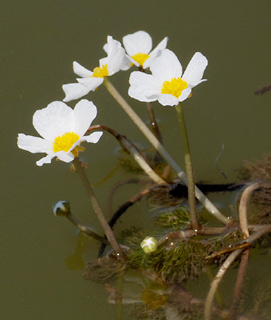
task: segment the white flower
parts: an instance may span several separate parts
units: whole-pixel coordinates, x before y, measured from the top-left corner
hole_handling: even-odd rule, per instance
[[[157,247],[157,243],[158,243],[156,239],[153,237],[147,237],[140,243],[141,247],[145,253],[151,253],[155,251],[156,251]]]
[[[41,166],[46,163],[51,163],[51,160],[55,157],[64,162],[71,162],[74,158],[78,156],[78,152],[84,150],[80,145],[81,142],[86,141],[92,143],[97,143],[102,135],[102,132],[95,132],[87,136],[84,136],[92,122],[95,118],[97,114],[97,108],[93,103],[87,100],[81,100],[76,105],[74,109],[71,108],[61,101],[55,101],[51,103],[45,108],[36,111],[33,116],[33,126],[42,138],[23,134],[19,134],[17,143],[19,148],[34,153],[46,153],[47,155],[35,163],[39,166]]]
[[[159,53],[166,48],[167,44],[168,38],[166,37],[161,41],[153,51],[151,51],[152,47],[152,38],[147,32],[143,31],[139,31],[132,34],[126,35],[123,39],[123,44],[125,48],[129,58],[133,64],[144,69],[148,68],[154,58],[156,58]]]
[[[131,73],[129,81],[130,85],[128,93],[131,97],[144,102],[149,102],[158,100],[163,106],[174,106],[188,98],[190,95],[193,87],[206,80],[202,79],[205,68],[207,67],[208,61],[205,56],[198,52],[194,54],[187,67],[184,73],[182,75],[182,66],[175,54],[171,51],[166,49],[161,52],[161,55],[154,60],[151,64],[150,68],[152,75],[137,71]]]
[[[73,63],[73,69],[76,74],[81,77],[77,79],[78,83],[65,84],[62,87],[66,95],[63,101],[67,102],[73,100],[80,98],[94,90],[103,83],[104,77],[112,75],[121,70],[127,70],[129,67],[129,62],[125,54],[125,51],[120,42],[115,40],[110,36],[107,37],[107,42],[104,47],[104,49],[108,56],[99,60],[99,67],[94,68],[93,72],[85,68],[75,61]]]

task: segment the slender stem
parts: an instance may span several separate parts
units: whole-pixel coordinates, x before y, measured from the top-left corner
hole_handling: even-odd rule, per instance
[[[114,235],[112,230],[108,224],[103,213],[89,182],[84,170],[81,165],[80,161],[78,157],[74,157],[76,158],[72,161],[75,167],[78,174],[79,175],[86,190],[93,207],[95,213],[102,227],[109,242],[116,254],[122,261],[127,260],[126,256],[121,249]]]
[[[150,122],[153,133],[160,143],[162,144],[162,136],[157,123],[152,105],[151,101],[146,103],[148,114],[149,114]],[[155,162],[162,162],[162,158],[160,154],[156,151],[155,157],[154,158]]]
[[[248,243],[250,244],[257,240],[261,237],[267,233],[270,233],[271,231],[271,225],[264,225],[263,227],[258,229],[258,231],[257,231],[241,242],[240,243],[240,244],[244,243]]]
[[[250,185],[243,191],[240,201],[239,208],[239,214],[240,226],[242,231],[244,235],[244,238],[248,238],[249,236],[249,234],[247,222],[247,208],[248,202],[253,191],[260,187],[262,185],[259,183],[255,183]]]
[[[225,261],[220,268],[212,283],[211,284],[210,289],[207,296],[205,304],[204,313],[204,320],[211,320],[212,303],[217,289],[225,273],[236,258],[243,250],[244,249],[238,249],[234,251],[233,251]]]
[[[192,227],[194,229],[198,229],[199,225],[196,214],[196,207],[195,190],[195,186],[193,172],[191,153],[189,143],[186,125],[184,116],[182,108],[180,102],[176,107],[176,109],[180,126],[183,146],[185,157],[184,156],[187,177],[188,199],[189,206],[190,216]]]
[[[72,222],[78,229],[88,235],[101,242],[102,243],[108,243],[108,242],[105,238],[100,236],[84,225],[70,212],[68,212],[65,216],[68,220]]]
[[[169,164],[170,164],[173,169],[177,174],[179,178],[187,184],[187,177],[185,173],[172,158],[163,146],[158,140],[152,133],[145,124],[133,110],[130,106],[119,93],[108,79],[109,78],[105,78],[103,83],[111,95],[116,100],[131,119],[137,126],[149,141],[165,160]],[[206,196],[195,186],[195,194],[197,198],[210,213],[214,216],[220,221],[225,224],[228,224],[230,220],[222,214]]]
[[[151,124],[151,127],[153,132],[155,136],[159,141],[162,145],[162,138],[158,125],[156,121],[155,115],[153,110],[152,103],[150,102],[146,102],[147,109],[149,116]],[[146,71],[143,67],[139,67],[139,71],[146,73]],[[156,155],[157,160],[159,160],[159,154]]]
[[[150,120],[152,129],[154,134],[158,140],[162,143],[162,137],[157,123],[153,109],[151,102],[147,102],[146,104]]]
[[[223,298],[219,289],[220,288],[218,288],[215,295],[216,299],[219,309],[224,309],[224,303]],[[210,282],[214,280],[214,273],[213,269],[211,265],[207,265],[206,268],[206,273],[208,278]]]
[[[245,249],[241,257],[241,260],[240,265],[238,270],[237,279],[234,292],[234,297],[233,301],[228,317],[229,320],[233,320],[236,319],[236,315],[239,303],[241,298],[243,285],[247,268],[248,265],[249,249]]]
[[[139,149],[129,140],[125,137],[126,136],[121,135],[114,130],[106,126],[102,125],[97,125],[89,128],[88,131],[94,130],[95,129],[99,129],[106,130],[110,133],[117,139],[124,149],[131,153],[135,160],[145,172],[155,183],[160,184],[166,184],[166,181],[161,178],[150,166],[147,161],[142,155]]]

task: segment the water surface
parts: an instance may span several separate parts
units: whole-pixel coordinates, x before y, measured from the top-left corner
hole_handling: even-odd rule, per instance
[[[214,166],[215,160],[224,144],[224,151],[219,164],[231,182],[236,180],[237,170],[244,160],[257,159],[270,150],[270,92],[260,97],[254,95],[254,91],[263,85],[270,83],[271,59],[270,33],[271,23],[270,16],[271,4],[267,1],[206,1],[198,2],[149,0],[132,2],[120,0],[103,2],[94,0],[64,1],[10,1],[2,0],[0,13],[1,51],[1,133],[2,149],[1,170],[2,190],[1,195],[1,304],[0,313],[1,319],[114,319],[115,308],[108,304],[106,293],[102,285],[83,280],[82,274],[87,261],[96,257],[98,246],[94,240],[85,238],[81,262],[71,263],[71,257],[82,241],[74,227],[64,220],[53,216],[51,206],[60,199],[69,199],[77,216],[100,232],[100,228],[89,207],[89,203],[77,177],[70,172],[68,165],[56,161],[40,168],[34,164],[40,157],[17,149],[16,138],[19,132],[36,135],[31,120],[34,112],[55,100],[62,100],[64,96],[61,85],[76,80],[71,67],[74,60],[91,69],[97,65],[99,59],[105,56],[102,48],[109,34],[120,41],[124,35],[140,30],[145,30],[151,34],[155,45],[166,36],[170,37],[168,47],[175,52],[185,67],[196,50],[202,52],[210,62],[204,76],[209,80],[194,90],[193,98],[183,104],[188,127],[195,168],[196,181],[226,182]],[[95,122],[111,126],[146,148],[150,146],[102,86],[98,91],[88,96],[98,106],[98,116]],[[103,180],[119,163],[115,153],[118,146],[113,139],[106,134],[99,144],[89,147],[83,156],[89,165],[88,174],[91,182],[96,183]],[[180,137],[174,108],[163,107],[156,103],[155,110],[163,134],[165,146],[179,163],[183,163]],[[112,81],[143,119],[148,120],[144,105],[129,98],[127,94],[129,72],[124,72],[112,77]],[[131,176],[123,169],[119,169],[111,179],[95,187],[95,191],[104,209],[111,189],[119,181]],[[117,227],[118,232],[126,226],[138,224],[139,218],[144,221],[149,209],[145,202],[131,209],[122,224]],[[115,209],[141,187],[130,185],[118,191],[113,204]],[[254,257],[250,278],[258,282],[258,272],[265,269],[268,273],[267,262],[268,258],[257,261]],[[227,214],[231,214],[228,202],[220,204]]]

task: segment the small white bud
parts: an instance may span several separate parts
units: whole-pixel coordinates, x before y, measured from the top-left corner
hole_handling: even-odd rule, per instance
[[[58,201],[53,207],[53,211],[54,215],[59,216],[63,216],[67,215],[70,211],[70,203],[68,201],[62,200],[63,201]]]
[[[141,247],[146,254],[151,253],[157,250],[157,244],[158,244],[157,240],[153,237],[147,237],[140,243]]]

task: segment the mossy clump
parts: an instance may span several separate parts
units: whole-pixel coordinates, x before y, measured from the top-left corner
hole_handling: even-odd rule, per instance
[[[161,247],[153,253],[149,254],[145,254],[141,248],[135,249],[129,257],[130,259],[128,263],[131,267],[139,269],[151,269],[163,280],[169,283],[174,282],[182,282],[190,278],[196,278],[204,269],[206,263],[205,259],[209,251],[207,242],[198,241],[182,240],[172,248],[168,247]]]
[[[138,248],[139,245],[144,238],[150,235],[147,230],[145,230],[141,228],[135,227],[131,227],[131,228],[123,230],[120,235],[121,243],[125,244],[126,245],[133,250],[134,249]]]
[[[105,282],[115,278],[119,276],[123,273],[125,269],[125,265],[124,265],[120,262],[109,255],[107,257],[101,258],[95,261],[93,261],[89,262],[85,271],[84,276],[85,279],[104,283]]]
[[[190,216],[188,211],[187,208],[181,207],[179,208],[173,208],[173,210],[169,210],[163,211],[157,214],[157,217],[155,222],[158,226],[162,227],[171,228],[174,230],[178,230],[183,228],[189,224],[190,224]]]
[[[261,160],[251,161],[246,161],[242,167],[240,168],[239,173],[238,175],[241,180],[250,181],[261,181],[270,182],[271,184],[271,154],[265,154]]]
[[[167,228],[175,230],[180,230],[189,226],[190,226],[190,215],[188,209],[188,208],[181,206],[177,207],[176,206],[168,208],[164,210],[156,213],[156,217],[155,224],[160,227],[163,228]],[[201,217],[198,217],[199,219],[200,224],[203,225],[206,223],[206,220]]]
[[[261,186],[253,192],[252,198],[251,196],[253,207],[252,205],[250,216],[249,214],[248,219],[249,223],[254,224],[271,224],[271,154],[265,154],[262,160],[258,160],[253,162],[246,162],[242,168],[240,169],[239,176],[242,180],[260,182]]]
[[[155,272],[159,278],[168,283],[181,283],[189,279],[196,279],[205,269],[206,265],[214,264],[220,266],[234,249],[234,243],[238,244],[243,238],[242,232],[235,231],[224,235],[203,239],[199,235],[197,238],[189,239],[181,239],[167,243],[160,244],[155,252],[147,254],[139,247],[139,243],[129,254],[129,259],[128,266],[136,269],[145,270],[151,270]]]

